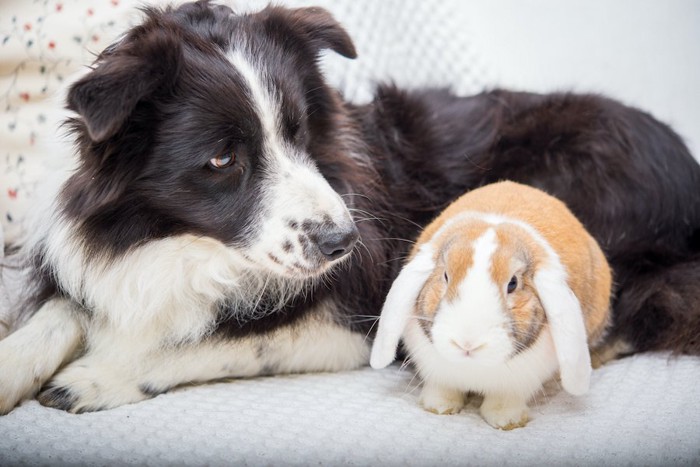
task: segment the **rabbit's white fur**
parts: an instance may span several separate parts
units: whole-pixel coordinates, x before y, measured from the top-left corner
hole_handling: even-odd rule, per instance
[[[527,404],[532,395],[559,370],[564,389],[575,395],[586,393],[589,385],[591,366],[588,344],[595,345],[601,340],[609,319],[610,269],[599,246],[562,203],[538,190],[510,182],[501,182],[472,191],[456,201],[427,228],[418,240],[411,257],[392,287],[385,303],[372,353],[371,364],[378,369],[392,362],[401,336],[424,382],[421,401],[426,409],[439,413],[457,413],[464,404],[464,393],[471,391],[485,394],[480,413],[494,427],[508,429],[525,425],[528,416]]]

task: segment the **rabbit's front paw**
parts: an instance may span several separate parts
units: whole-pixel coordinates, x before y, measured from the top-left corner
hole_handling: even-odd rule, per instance
[[[464,406],[465,402],[465,397],[463,392],[430,384],[426,382],[423,388],[420,399],[422,407],[426,410],[438,414],[454,414],[459,413]]]
[[[506,430],[511,430],[517,428],[524,427],[528,421],[528,408],[526,403],[519,399],[492,395],[485,397],[480,409],[481,414],[485,421],[495,428]]]

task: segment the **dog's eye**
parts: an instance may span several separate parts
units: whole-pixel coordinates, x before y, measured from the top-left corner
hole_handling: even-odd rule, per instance
[[[448,283],[449,281],[449,276],[447,270],[445,270],[444,273],[443,278],[445,283]]]
[[[221,154],[209,160],[208,164],[211,168],[220,170],[229,167],[235,163],[235,155],[232,150]]]
[[[518,283],[516,276],[513,276],[510,280],[507,286],[507,292],[510,293],[514,292],[517,287]]]

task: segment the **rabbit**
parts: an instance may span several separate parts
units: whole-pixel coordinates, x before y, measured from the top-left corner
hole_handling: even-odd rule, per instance
[[[448,206],[420,235],[404,267],[393,284],[385,300],[369,362],[373,368],[384,368],[393,361],[400,338],[424,383],[420,398],[424,409],[441,414],[456,413],[462,410],[468,391],[485,395],[479,412],[490,426],[506,430],[525,426],[528,420],[528,401],[559,370],[563,389],[574,395],[584,394],[589,388],[592,369],[589,350],[601,344],[610,321],[612,272],[599,245],[562,202],[538,189],[506,181],[480,187],[465,194]]]

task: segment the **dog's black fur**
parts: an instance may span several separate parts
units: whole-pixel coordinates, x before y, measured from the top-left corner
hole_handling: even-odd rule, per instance
[[[612,337],[622,338],[637,351],[663,349],[700,355],[700,168],[676,133],[646,113],[598,95],[551,94],[543,95],[496,90],[469,97],[457,97],[446,90],[405,91],[390,85],[380,86],[372,103],[359,106],[348,104],[326,85],[316,64],[319,49],[329,48],[350,58],[356,53],[346,33],[323,10],[271,7],[253,15],[235,15],[226,7],[199,2],[172,9],[147,11],[147,19],[99,57],[95,71],[74,85],[69,95],[69,107],[80,115],[69,122],[77,142],[81,165],[62,191],[63,215],[78,226],[83,243],[92,255],[115,257],[150,241],[185,233],[211,237],[231,246],[247,243],[245,226],[256,222],[255,202],[261,191],[256,152],[260,146],[257,114],[245,102],[239,77],[221,57],[241,36],[254,43],[281,96],[285,138],[310,155],[320,171],[355,214],[362,243],[343,267],[294,298],[281,309],[254,320],[231,319],[230,303],[222,303],[217,333],[230,337],[264,333],[296,321],[324,298],[338,304],[337,320],[362,333],[370,332],[372,323],[356,315],[377,315],[413,239],[447,205],[465,191],[506,178],[538,187],[564,201],[600,243],[614,270],[615,289]],[[240,172],[218,172],[205,165],[211,155],[233,149],[244,165]],[[68,293],[57,284],[50,265],[37,261],[41,300]],[[258,306],[274,306],[263,298]]]

